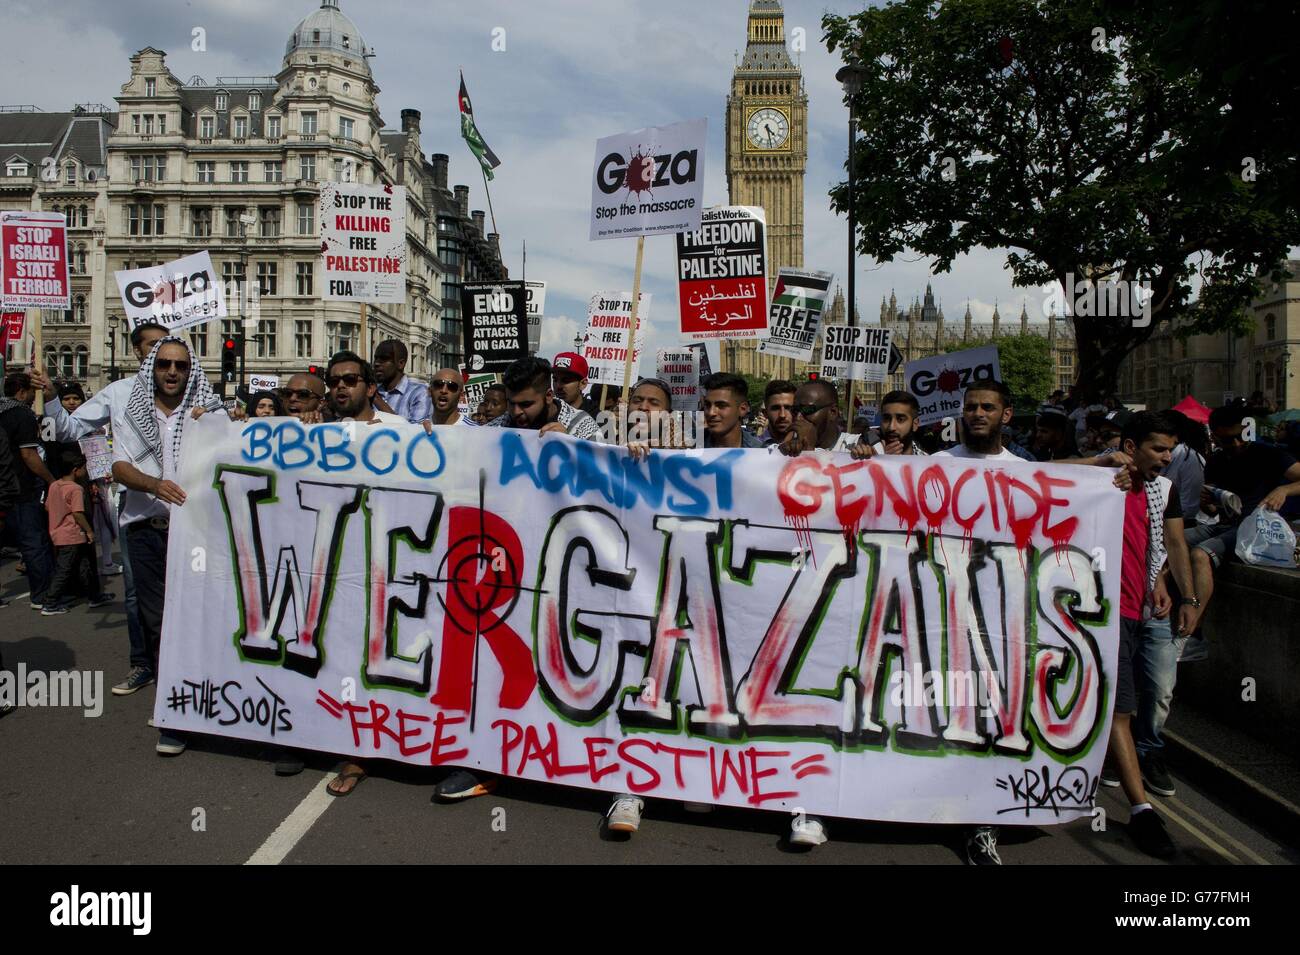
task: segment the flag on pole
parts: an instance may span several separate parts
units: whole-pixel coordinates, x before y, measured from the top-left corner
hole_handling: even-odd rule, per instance
[[[471,103],[462,72],[460,77],[459,104],[462,135],[471,151],[481,164],[485,176],[489,179],[493,178],[493,170],[500,165],[500,160],[485,142],[476,127]]]

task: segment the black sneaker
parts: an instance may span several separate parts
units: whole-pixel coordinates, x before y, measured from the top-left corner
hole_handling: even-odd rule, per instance
[[[1140,759],[1141,774],[1146,789],[1161,796],[1168,797],[1173,796],[1177,790],[1160,756],[1151,755]]]
[[[88,608],[98,608],[113,603],[116,599],[115,595],[110,593],[103,593],[99,597],[88,600],[87,605]]]
[[[458,770],[437,784],[431,801],[436,802],[461,800],[491,793],[496,787],[496,778],[490,778],[481,781],[476,775],[464,770]]]
[[[1145,809],[1130,818],[1128,825],[1128,832],[1133,841],[1142,852],[1159,859],[1172,859],[1176,853],[1176,847],[1168,835],[1164,822],[1153,809]]]
[[[154,683],[155,679],[153,672],[145,667],[133,667],[126,680],[112,687],[111,694],[121,696],[130,695],[145,687]]]
[[[989,866],[1002,864],[997,848],[998,828],[990,826],[981,826],[974,829],[966,844],[966,861],[968,865]]]
[[[1121,781],[1116,773],[1112,770],[1108,768],[1103,768],[1100,777],[1100,781],[1101,785],[1110,788],[1117,788],[1121,786]]]

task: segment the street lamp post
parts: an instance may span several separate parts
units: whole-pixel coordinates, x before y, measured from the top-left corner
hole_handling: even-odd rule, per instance
[[[856,139],[856,115],[854,109],[854,99],[861,89],[867,70],[857,62],[849,62],[837,71],[836,79],[842,84],[849,107],[849,131],[847,167],[848,260],[846,312],[849,326],[856,326],[856,297],[855,293],[856,251],[855,168],[854,158]],[[846,401],[848,424],[852,426],[853,418],[852,397],[854,380],[850,379]]]
[[[110,358],[109,381],[112,382],[117,380],[116,358],[116,337],[119,321],[116,315],[111,315],[108,319]]]
[[[246,374],[246,365],[247,335],[246,322],[248,317],[245,313],[244,304],[248,299],[247,290],[248,279],[247,262],[247,228],[257,221],[252,214],[244,213],[239,216],[241,245],[240,250],[240,260],[241,264],[240,277],[241,284],[240,297],[239,320],[237,330],[239,362],[239,380],[236,385],[236,394],[244,385]]]

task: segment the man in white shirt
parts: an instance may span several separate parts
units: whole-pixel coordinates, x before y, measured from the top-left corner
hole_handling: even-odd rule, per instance
[[[857,443],[849,450],[855,459],[866,458],[877,454],[926,456],[926,452],[914,442],[918,429],[919,403],[915,396],[906,391],[898,390],[885,394],[880,403],[880,440],[869,446],[863,440]]]
[[[109,383],[71,413],[58,401],[54,401],[55,389],[47,377],[39,372],[33,372],[33,382],[43,389],[46,397],[45,411],[55,430],[55,439],[64,442],[76,441],[91,434],[116,421],[123,414],[135,380],[133,376]],[[129,695],[154,682],[153,660],[139,618],[138,602],[129,554],[129,538],[124,532],[117,536],[123,567],[124,597],[130,653],[130,670],[125,680],[113,686],[111,692],[115,695]],[[153,349],[154,345],[168,333],[164,327],[155,323],[137,324],[130,333],[131,347],[139,362],[143,362]],[[119,513],[119,526],[126,525]]]
[[[183,505],[187,494],[176,481],[182,432],[195,409],[214,410],[222,407],[199,367],[187,341],[168,336],[158,342],[131,383],[130,395],[113,413],[113,478],[125,486],[120,519],[124,535],[130,538],[129,556],[136,588],[140,621],[149,652],[152,670],[156,675],[163,617],[170,508]],[[184,739],[163,729],[156,748],[160,755],[179,755],[185,748]]]
[[[838,403],[838,390],[833,383],[820,379],[801,383],[795,394],[793,427],[778,446],[782,453],[791,456],[815,449],[838,451],[851,451],[859,442],[859,436],[843,429]]]

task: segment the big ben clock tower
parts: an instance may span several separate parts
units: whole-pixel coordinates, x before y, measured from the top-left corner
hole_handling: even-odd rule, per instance
[[[803,190],[807,151],[807,99],[800,71],[787,52],[782,4],[777,0],[750,0],[746,49],[734,72],[727,107],[726,164],[730,205],[758,206],[765,209],[767,224],[769,299],[780,267],[803,267]],[[758,355],[755,341],[722,341],[720,359],[725,370],[771,377],[793,377],[794,360]]]

